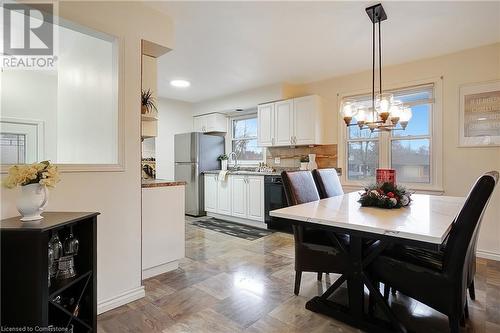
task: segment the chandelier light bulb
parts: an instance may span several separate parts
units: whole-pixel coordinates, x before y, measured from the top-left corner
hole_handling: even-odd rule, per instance
[[[400,122],[402,128],[405,129],[409,121],[412,117],[412,111],[410,107],[406,106],[401,110],[399,122]]]
[[[391,109],[394,98],[393,99],[393,94],[387,93],[381,93],[383,94],[378,94],[376,97],[375,103],[377,112],[382,120],[383,121],[385,122],[388,118],[390,114]]]
[[[352,99],[347,99],[343,101],[340,112],[343,118],[347,125],[349,125],[353,117],[356,116],[357,112],[357,108],[356,101]]]
[[[390,111],[390,120],[393,125],[396,125],[400,119],[401,111],[403,107],[403,106],[402,102],[398,100],[394,100],[391,106]]]

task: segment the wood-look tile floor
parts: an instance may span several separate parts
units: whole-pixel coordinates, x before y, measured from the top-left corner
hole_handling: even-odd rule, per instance
[[[186,223],[186,258],[181,261],[179,269],[144,281],[146,297],[98,316],[98,332],[106,333],[123,332],[134,332],[195,333],[199,332],[218,333],[249,332],[253,333],[296,332],[358,332],[360,331],[328,317],[305,310],[305,303],[314,296],[322,293],[337,278],[333,273],[318,283],[315,273],[304,273],[299,297],[293,294],[294,267],[293,262],[293,236],[282,233],[277,233],[252,241],[237,238],[194,226]],[[500,262],[478,259],[476,282],[476,301],[469,301],[470,317],[463,332],[500,332]],[[447,317],[398,293],[391,297],[391,305],[403,322],[416,332],[448,332]]]

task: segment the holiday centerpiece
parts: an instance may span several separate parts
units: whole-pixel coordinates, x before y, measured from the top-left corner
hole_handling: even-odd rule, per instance
[[[376,207],[389,209],[405,207],[409,205],[411,201],[411,193],[404,186],[396,185],[395,181],[396,177],[395,170],[391,169],[377,169],[377,183],[366,186],[358,202],[364,207]]]
[[[7,178],[3,180],[3,185],[8,188],[14,188],[21,185],[21,194],[17,203],[17,208],[22,216],[21,221],[30,221],[39,220],[43,218],[40,214],[43,212],[48,202],[48,192],[47,187],[54,187],[59,180],[59,173],[56,166],[52,165],[49,161],[43,161],[38,163],[23,165],[15,165],[10,168]]]

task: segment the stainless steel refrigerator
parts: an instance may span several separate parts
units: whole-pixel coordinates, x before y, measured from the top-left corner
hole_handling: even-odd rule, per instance
[[[185,212],[187,215],[198,216],[205,215],[204,206],[204,184],[202,172],[205,171],[220,169],[220,164],[217,159],[219,155],[224,154],[225,148],[224,141],[224,137],[195,132],[190,133],[178,134],[174,136],[175,181],[187,181],[185,193]]]

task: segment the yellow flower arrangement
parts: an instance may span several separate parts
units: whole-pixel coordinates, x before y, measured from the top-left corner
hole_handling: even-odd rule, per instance
[[[49,161],[41,161],[43,162],[26,165],[17,165],[13,166],[9,169],[8,176],[3,180],[3,185],[8,188],[13,188],[17,186],[22,186],[39,183],[39,184],[50,187],[55,187],[56,184],[60,179],[58,170],[56,166],[51,165]]]

